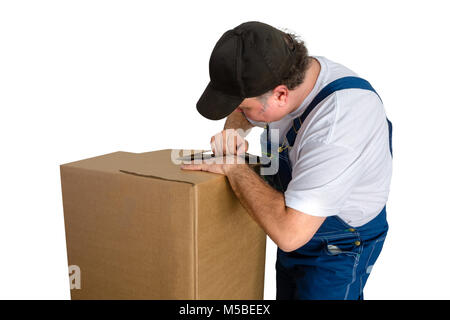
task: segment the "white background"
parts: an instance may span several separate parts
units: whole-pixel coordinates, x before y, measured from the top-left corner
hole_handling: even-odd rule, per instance
[[[449,49],[448,38],[449,23],[444,1],[228,1],[0,1],[0,136],[1,145],[0,214],[0,299],[70,299],[59,169],[60,164],[116,151],[142,152],[170,148],[209,149],[210,137],[222,129],[224,122],[204,119],[196,112],[195,105],[209,80],[208,63],[210,54],[216,42],[224,32],[246,21],[255,20],[296,31],[305,41],[311,55],[321,55],[347,66],[371,82],[383,99],[387,114],[394,124],[394,171],[388,209],[390,231],[383,250],[365,289],[365,299],[449,299],[450,267],[448,232],[450,221],[448,205],[450,108],[448,100]],[[265,299],[275,299],[275,245],[268,239],[265,287]],[[249,135],[250,153],[260,153],[258,128]]]

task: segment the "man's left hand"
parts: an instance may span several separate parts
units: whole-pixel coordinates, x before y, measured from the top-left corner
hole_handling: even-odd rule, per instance
[[[241,157],[234,155],[228,155],[224,157],[213,157],[209,159],[203,160],[202,159],[202,163],[197,164],[193,163],[187,164],[182,164],[180,169],[188,170],[192,170],[203,171],[227,175],[229,171],[243,165],[246,165],[245,160]]]

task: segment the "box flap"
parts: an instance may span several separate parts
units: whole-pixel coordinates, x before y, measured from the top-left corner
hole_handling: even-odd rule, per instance
[[[92,170],[124,174],[131,174],[140,176],[156,178],[193,184],[193,185],[216,179],[226,179],[223,175],[214,173],[198,171],[182,170],[179,164],[172,162],[172,154],[183,155],[183,149],[166,149],[155,151],[142,153],[116,152],[100,156],[74,162],[65,164],[62,166],[69,166]]]
[[[225,179],[224,175],[214,173],[198,171],[184,170],[180,169],[181,161],[178,165],[172,161],[172,155],[176,155],[175,159],[182,151],[181,149],[166,149],[157,151],[136,154],[127,165],[123,165],[120,169],[121,172],[125,173],[174,181],[184,182],[194,184],[198,184],[207,181],[217,179]]]

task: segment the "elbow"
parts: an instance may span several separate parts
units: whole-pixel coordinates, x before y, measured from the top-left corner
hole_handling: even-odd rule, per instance
[[[280,236],[277,240],[278,241],[274,241],[281,250],[285,252],[291,252],[296,250],[300,248],[307,243],[307,240],[302,237],[295,236],[288,233],[284,233],[284,234]]]
[[[273,229],[272,235],[273,235],[272,239],[278,247],[280,249],[285,252],[291,252],[296,250],[303,246],[310,239],[306,239],[306,236],[304,232],[304,228],[300,225],[291,219],[289,219],[290,215],[284,214],[285,219],[280,220],[276,228]]]
[[[301,212],[289,210],[285,216],[277,225],[275,230],[276,241],[274,241],[283,252],[292,252],[304,246],[311,240],[326,217],[317,217],[309,216]]]
[[[275,242],[280,249],[285,252],[291,252],[296,250],[302,247],[310,241],[313,236],[315,232],[310,232],[303,227],[293,225],[289,225],[281,230],[278,234],[277,239]]]
[[[291,252],[296,250],[303,246],[303,244],[298,244],[287,242],[288,243],[282,242],[281,244],[281,242],[277,244],[279,248],[280,249],[285,252]]]
[[[311,221],[311,216],[306,216],[304,213],[284,207],[282,212],[276,216],[281,217],[274,223],[271,235],[275,236],[271,239],[277,244],[278,248],[285,252],[292,252],[302,247],[309,242],[317,230],[316,226],[320,226],[321,222],[317,224],[316,220]]]

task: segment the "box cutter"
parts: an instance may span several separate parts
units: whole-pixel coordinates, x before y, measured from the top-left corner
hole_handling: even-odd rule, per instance
[[[178,157],[177,160],[187,161],[200,160],[205,160],[210,159],[215,157],[215,155],[209,150],[210,151],[205,151],[197,153],[182,157]],[[255,164],[261,164],[261,157],[254,155],[250,154],[246,152],[245,154],[240,154],[236,156],[242,157],[246,157],[245,158],[246,163]]]

